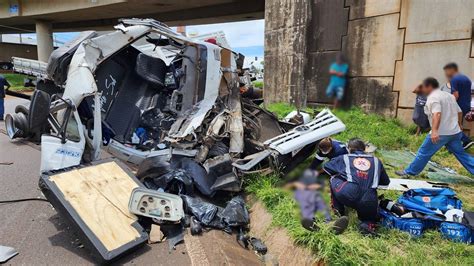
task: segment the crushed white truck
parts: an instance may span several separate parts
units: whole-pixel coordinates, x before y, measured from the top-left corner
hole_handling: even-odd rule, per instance
[[[243,93],[251,86],[245,79],[243,71],[243,56],[215,43],[188,38],[171,30],[168,26],[151,19],[122,19],[113,32],[99,36],[93,31],[83,32],[74,40],[54,51],[32,97],[30,106],[18,106],[14,114],[6,115],[7,132],[11,138],[35,138],[41,142],[41,172],[62,169],[98,160],[102,149],[122,160],[138,166],[137,176],[143,181],[154,179],[166,174],[172,169],[183,167],[183,160],[189,160],[202,169],[205,181],[200,180],[203,194],[209,194],[219,190],[238,191],[241,184],[240,177],[242,173],[277,170],[286,173],[309,156],[320,139],[344,131],[345,125],[328,110],[321,111],[313,120],[306,123],[295,123],[279,121],[276,116],[261,107]],[[25,67],[23,62],[17,58],[15,68]]]

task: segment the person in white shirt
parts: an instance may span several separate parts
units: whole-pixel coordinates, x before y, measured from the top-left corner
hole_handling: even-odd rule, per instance
[[[421,172],[435,153],[444,146],[445,146],[470,173],[474,175],[474,157],[466,152],[463,148],[461,139],[463,135],[462,130],[462,112],[456,101],[455,97],[451,94],[440,90],[438,81],[434,78],[430,77],[424,80],[422,84],[422,93],[428,96],[425,108],[425,113],[427,114],[432,130],[426,137],[419,149],[415,158],[411,164],[404,170],[395,172],[398,176],[417,175]]]

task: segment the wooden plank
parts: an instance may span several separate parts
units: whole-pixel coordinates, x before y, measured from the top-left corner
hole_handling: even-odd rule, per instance
[[[129,212],[128,205],[132,190],[138,186],[122,168],[114,162],[110,162],[101,164],[94,167],[87,167],[78,170],[87,182],[93,186],[106,198],[118,208],[126,215],[132,218],[136,219],[135,215]]]
[[[103,244],[107,250],[111,251],[140,237],[139,232],[131,225],[137,221],[136,217],[128,212],[128,203],[131,192],[138,185],[114,162],[103,164],[70,171],[51,176],[50,180],[55,183],[64,196],[84,222]]]

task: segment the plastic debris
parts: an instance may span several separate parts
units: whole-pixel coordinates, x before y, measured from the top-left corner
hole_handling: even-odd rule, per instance
[[[151,227],[148,242],[150,244],[161,243],[164,239],[164,235],[161,230],[160,226],[155,224],[152,224]]]
[[[0,263],[4,263],[13,257],[19,254],[14,248],[6,246],[0,246]]]

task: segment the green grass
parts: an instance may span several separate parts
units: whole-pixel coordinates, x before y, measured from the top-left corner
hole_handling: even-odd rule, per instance
[[[440,234],[434,231],[427,231],[421,239],[413,239],[407,234],[400,231],[383,228],[379,230],[380,237],[376,238],[364,237],[357,231],[357,219],[354,212],[349,213],[350,225],[347,231],[338,236],[332,234],[323,223],[318,224],[322,229],[316,232],[309,232],[300,226],[298,208],[292,197],[291,193],[280,188],[284,181],[275,176],[254,177],[246,179],[246,191],[255,195],[266,207],[273,217],[273,225],[285,228],[296,243],[311,250],[316,258],[332,265],[359,265],[363,264],[378,265],[440,265],[444,264],[455,265],[474,265],[474,247],[449,241],[441,238]],[[398,193],[390,192],[385,195],[390,198],[395,198]]]
[[[30,90],[33,88],[25,88],[24,85],[24,80],[27,76],[26,75],[16,74],[2,74],[7,80],[10,84],[11,86],[10,90],[14,91],[23,90]]]
[[[280,119],[282,119],[291,112],[295,110],[295,107],[287,104],[285,103],[276,103],[272,104],[265,108],[267,109],[275,114]],[[314,116],[315,112],[315,110],[311,108],[307,107],[308,108],[304,108],[302,111],[306,112]]]
[[[263,88],[264,84],[263,81],[254,81],[252,82],[254,87],[259,88]]]
[[[400,231],[380,228],[380,237],[376,238],[363,237],[357,230],[357,218],[354,212],[350,213],[350,226],[344,234],[336,236],[329,231],[325,224],[320,223],[322,230],[315,232],[310,232],[301,227],[298,207],[293,199],[291,192],[285,190],[280,187],[287,181],[274,175],[260,176],[253,175],[246,178],[245,183],[247,192],[255,195],[266,207],[273,217],[273,225],[285,228],[296,243],[310,249],[317,258],[326,263],[334,265],[359,265],[363,264],[378,265],[474,265],[474,246],[453,242],[443,239],[437,231],[427,231],[421,238],[415,239]],[[353,137],[359,137],[372,143],[380,148],[389,149],[408,149],[416,151],[424,136],[414,137],[413,128],[403,127],[397,119],[387,119],[377,115],[365,115],[359,108],[345,111],[335,111],[336,115],[346,124],[347,130],[335,137],[340,140],[345,141]],[[474,210],[474,185],[452,185],[464,204],[464,208],[468,210]],[[459,163],[447,152],[441,151],[434,159],[465,174]],[[294,109],[286,104],[269,105],[270,110],[282,117]],[[379,191],[388,198],[396,199],[400,193],[395,191]],[[303,164],[294,172],[299,172],[307,166]],[[329,192],[327,187],[324,196],[327,201]]]
[[[355,108],[349,110],[337,110],[333,111],[335,115],[339,117],[344,122],[347,127],[345,131],[337,135],[336,138],[341,141],[347,141],[351,138],[358,137],[365,140],[382,149],[408,149],[415,152],[421,144],[427,133],[415,137],[415,126],[406,127],[397,119],[391,118],[387,118],[374,114],[366,114],[361,109]],[[455,158],[444,147],[431,160],[454,169],[461,174],[469,176],[469,174]],[[284,103],[275,103],[266,108],[274,113],[281,119],[296,108]],[[313,114],[314,110],[306,107],[303,111]],[[474,147],[470,151],[474,151]]]
[[[378,147],[385,148],[397,149],[408,146],[416,139],[411,133],[411,129],[403,127],[401,123],[397,119],[389,118],[385,118],[375,114],[366,114],[359,109],[356,108],[348,110],[337,110],[333,111],[335,115],[339,117],[346,125],[347,129],[343,132],[337,135],[337,139],[343,141],[347,141],[351,138],[358,137],[370,142]],[[284,103],[277,103],[275,104],[271,104],[267,109],[281,117],[285,117],[287,114],[295,109],[294,107]],[[302,110],[313,114],[315,110],[308,108]]]

